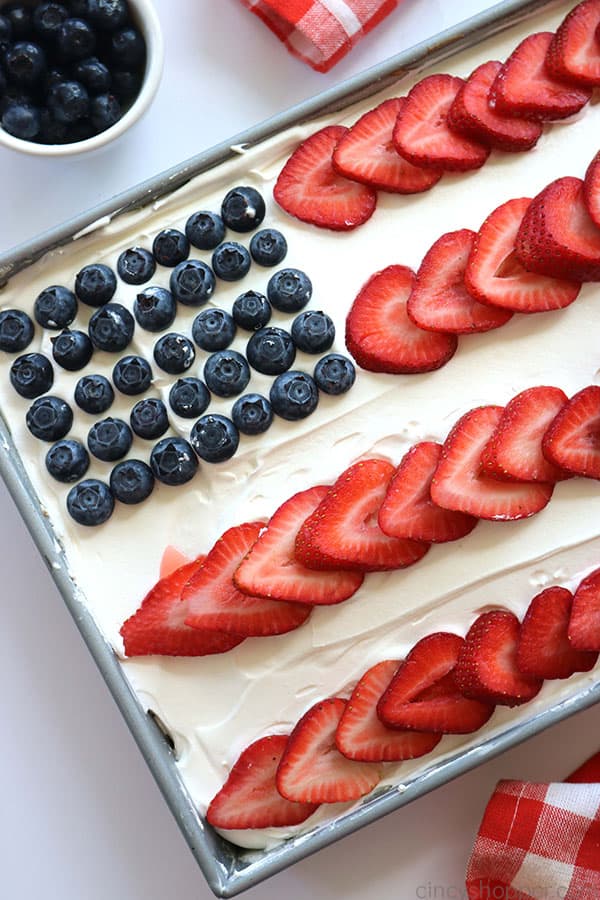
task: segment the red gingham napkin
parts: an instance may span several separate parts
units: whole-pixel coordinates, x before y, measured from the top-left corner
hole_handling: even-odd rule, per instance
[[[600,778],[600,752],[572,774],[566,782],[543,784],[514,781],[499,782],[485,812],[467,870],[467,890],[470,900],[586,900],[600,900]]]
[[[242,0],[245,6],[262,19],[267,25],[284,43],[289,51],[318,71],[325,72],[335,65],[357,42],[387,16],[397,5],[400,0]]]

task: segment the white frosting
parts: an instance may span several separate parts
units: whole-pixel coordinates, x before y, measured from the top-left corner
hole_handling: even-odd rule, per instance
[[[514,319],[498,331],[462,338],[456,355],[441,371],[419,376],[381,376],[359,371],[355,387],[341,399],[322,396],[317,412],[300,424],[277,421],[263,437],[243,438],[234,460],[218,465],[203,464],[195,480],[183,489],[157,485],[153,497],[138,509],[118,506],[108,524],[92,530],[75,526],[64,510],[66,490],[44,472],[45,445],[31,438],[23,423],[28,404],[8,384],[9,359],[1,360],[0,401],[31,480],[65,550],[74,580],[103,634],[122,656],[119,628],[155,581],[163,549],[171,543],[190,556],[206,551],[227,526],[268,516],[295,491],[330,481],[358,457],[374,454],[397,461],[415,440],[443,439],[458,416],[475,405],[506,402],[519,391],[537,384],[556,384],[571,394],[598,379],[598,285],[587,285],[575,303],[563,311]],[[382,659],[402,657],[417,639],[440,628],[464,634],[479,610],[501,605],[522,615],[534,593],[550,583],[572,586],[600,562],[600,490],[594,481],[574,480],[559,484],[548,508],[531,520],[507,524],[480,523],[473,534],[458,542],[432,549],[422,561],[406,571],[368,576],[358,594],[340,606],[315,609],[307,624],[289,635],[247,641],[225,655],[197,659],[143,658],[123,661],[124,669],[145,708],[155,710],[174,738],[181,777],[193,801],[204,810],[242,749],[263,734],[289,731],[310,705],[327,695],[346,695],[368,666]],[[284,264],[306,270],[315,285],[311,308],[324,309],[334,318],[338,333],[334,349],[344,353],[344,319],[357,290],[374,271],[395,262],[417,267],[432,242],[443,232],[465,227],[477,229],[490,210],[511,197],[532,196],[557,175],[582,175],[597,147],[594,137],[600,133],[600,107],[593,101],[576,120],[548,127],[535,150],[517,155],[493,153],[481,171],[445,177],[428,193],[405,198],[381,194],[373,219],[351,234],[338,234],[303,225],[282,213],[270,198],[274,178],[297,141],[321,124],[340,121],[349,124],[378,101],[407,91],[417,78],[406,78],[398,88],[368,99],[342,117],[331,117],[287,133],[252,150],[236,147],[237,157],[145,209],[102,222],[14,277],[0,296],[3,308],[31,308],[38,291],[50,284],[71,284],[83,264],[100,260],[114,266],[121,250],[134,245],[148,246],[161,227],[181,227],[194,209],[218,209],[226,189],[238,183],[254,184],[269,203],[266,224],[283,230],[290,249]],[[547,683],[536,701],[518,710],[498,710],[482,733],[443,740],[436,752],[420,760],[388,768],[384,782],[397,784],[462,747],[467,748],[594,681],[589,672],[562,682]],[[525,33],[556,27],[569,7],[561,3],[559,10],[545,13],[429,71],[448,71],[464,76],[487,58],[505,58]],[[267,847],[348,808],[324,806],[299,828],[229,833],[242,846]],[[254,265],[244,281],[230,285],[219,282],[212,303],[227,310],[241,290],[264,290],[272,271]],[[57,370],[52,392],[71,400],[79,374]],[[137,328],[131,349],[151,359],[155,336]],[[83,440],[94,419],[75,407],[73,436]],[[97,352],[88,371],[110,373],[117,357]],[[180,308],[172,330],[188,333],[197,310]],[[172,380],[156,367],[152,394],[166,396]],[[138,289],[120,282],[115,299],[130,308]],[[136,398],[119,398],[107,414],[126,418]],[[39,349],[51,357],[50,334],[39,333],[28,351]],[[253,372],[248,389],[267,393],[270,380]],[[152,445],[135,437],[131,455],[147,459]],[[109,465],[93,461],[88,476],[108,479]],[[299,352],[295,367],[312,372],[315,359]],[[214,399],[209,410],[228,414],[233,402]],[[151,283],[167,285],[170,271],[159,267]],[[193,422],[172,419],[173,427],[186,437]],[[198,351],[195,365],[187,374],[200,374],[207,353]],[[82,306],[75,326],[84,327],[91,311]],[[292,318],[276,313],[271,324],[289,326]],[[239,331],[233,347],[243,351],[247,335]],[[193,250],[191,256],[209,260],[209,254]]]

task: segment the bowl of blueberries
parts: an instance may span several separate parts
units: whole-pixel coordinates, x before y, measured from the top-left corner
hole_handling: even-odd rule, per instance
[[[163,40],[158,17],[150,0],[31,0],[27,2],[6,2],[0,0],[0,145],[38,156],[64,156],[91,150],[105,145],[125,132],[148,109],[158,89],[163,67]]]

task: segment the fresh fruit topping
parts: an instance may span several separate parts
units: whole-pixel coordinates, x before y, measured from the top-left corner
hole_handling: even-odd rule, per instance
[[[268,525],[234,575],[234,582],[237,588],[245,593],[279,600],[294,601],[315,605],[326,605],[338,603],[351,597],[361,585],[363,580],[362,573],[348,571],[322,572],[311,571],[298,562],[295,555],[295,540],[301,525],[314,511],[328,492],[328,487],[318,486],[294,495],[281,506],[270,519]]]
[[[264,295],[253,290],[249,290],[238,296],[234,302],[232,309],[232,313],[233,319],[238,326],[248,331],[256,331],[265,326],[271,318],[272,310],[270,303]]]
[[[504,408],[497,406],[482,406],[467,412],[454,426],[443,447],[440,461],[433,477],[430,489],[432,501],[437,505],[484,519],[497,520],[514,520],[529,517],[544,508],[550,500],[554,485],[541,483],[523,483],[502,481],[489,477],[482,468],[481,455],[502,418]]]
[[[542,680],[522,673],[518,668],[517,653],[521,630],[520,622],[513,613],[505,610],[495,610],[480,615],[469,629],[454,672],[455,681],[460,691],[467,697],[484,702],[513,707],[527,702],[537,695],[542,685]]]
[[[278,177],[274,190],[274,199],[287,213],[307,223],[334,230],[351,230],[367,221],[375,210],[377,199],[375,190],[347,179],[337,173],[332,164],[332,156],[337,144],[348,131],[342,126],[328,126],[315,133],[301,144],[289,158]]]
[[[197,570],[183,589],[182,600],[189,606],[185,624],[195,628],[217,630],[248,636],[265,636],[285,633],[298,627],[306,621],[313,609],[308,605],[301,603],[287,603],[243,593],[236,588],[232,579],[236,569],[255,543],[265,523],[253,522],[234,527],[225,532],[209,552],[203,565]]]
[[[189,241],[194,247],[204,250],[213,250],[221,243],[225,235],[225,226],[220,216],[215,213],[208,211],[199,211],[192,214],[188,219],[184,230]]]
[[[197,455],[202,459],[211,463],[217,463],[229,460],[236,453],[239,443],[239,433],[233,422],[223,415],[213,414],[203,416],[195,423],[190,434],[190,442]]]
[[[417,83],[409,92],[405,105],[401,108],[393,132],[393,142],[398,153],[411,163],[444,171],[465,171],[482,167],[490,153],[490,149],[477,141],[451,131],[448,122],[448,115],[455,98],[465,82],[460,78],[445,74],[439,74],[426,77]]]
[[[91,454],[102,461],[115,461],[122,458],[128,453],[132,443],[132,433],[128,425],[121,419],[109,417],[96,423],[90,428],[87,440],[88,448]]]
[[[481,458],[482,471],[494,478],[531,482],[541,482],[554,483],[570,476],[548,461],[542,451],[542,440],[547,429],[567,401],[567,397],[560,388],[541,386],[527,389],[516,396],[507,404],[497,426],[483,451]]]
[[[51,338],[53,360],[60,366],[69,371],[77,371],[83,369],[89,362],[93,354],[93,345],[88,335],[82,331],[65,329],[58,336]]]
[[[53,285],[44,289],[37,297],[34,304],[34,316],[36,320],[42,327],[52,330],[67,328],[73,321],[77,314],[78,304],[74,293],[62,285]]]
[[[389,727],[443,733],[464,734],[476,731],[491,717],[495,706],[465,697],[456,685],[454,673],[465,640],[452,633],[438,632],[426,636],[415,645],[393,675],[377,706],[377,713],[382,722]]]
[[[256,741],[244,750],[232,768],[225,784],[212,800],[208,808],[206,818],[212,826],[224,829],[238,829],[292,826],[304,822],[317,808],[319,804],[294,802],[284,799],[276,788],[275,778],[278,766],[288,741],[287,735],[270,735]]]
[[[150,458],[150,465],[155,478],[162,483],[171,486],[178,486],[188,483],[195,475],[199,466],[197,457],[191,445],[184,439],[177,437],[168,437],[160,440],[152,450]]]
[[[340,354],[332,353],[321,358],[315,366],[313,376],[318,389],[329,395],[340,395],[347,392],[354,384],[356,377],[355,367],[348,358]]]
[[[573,597],[570,591],[564,588],[555,586],[546,589],[533,598],[522,623],[517,651],[517,663],[520,671],[527,675],[543,679],[566,679],[576,672],[590,670],[597,662],[598,652],[588,652],[574,649],[569,642],[568,629]]]
[[[346,707],[346,701],[339,698],[329,698],[314,705],[300,720],[292,731],[278,767],[276,778],[277,788],[280,794],[290,800],[315,803],[335,803],[358,799],[373,789],[380,780],[381,772],[379,765],[371,763],[363,763],[348,759],[340,753],[336,746],[335,738],[338,725]]]
[[[329,570],[343,568],[361,571],[382,571],[406,567],[421,559],[428,550],[429,544],[410,540],[391,538],[384,534],[377,523],[377,515],[395,468],[388,461],[380,459],[367,459],[350,466],[338,479],[300,529],[296,541],[296,559],[309,568]]]
[[[146,398],[137,402],[132,409],[130,415],[130,424],[133,431],[138,437],[147,440],[153,440],[163,436],[169,426],[169,421],[166,407],[162,400],[155,398]]]
[[[348,759],[366,762],[391,762],[417,758],[433,750],[441,739],[441,735],[398,730],[384,726],[377,714],[377,704],[397,669],[399,664],[397,660],[386,660],[373,666],[361,677],[346,706],[336,731],[335,740],[337,748]]]
[[[225,652],[241,643],[243,636],[190,628],[185,623],[188,605],[181,600],[181,594],[185,585],[203,562],[196,560],[181,567],[167,577],[160,580],[147,594],[138,610],[125,622],[120,631],[124,641],[125,652],[128,657],[152,655],[189,656],[201,656]]]
[[[240,395],[245,389],[250,379],[250,369],[245,357],[240,353],[234,350],[229,349],[218,351],[210,355],[206,361],[203,372],[205,381],[208,388],[212,393],[220,397],[228,397]]]
[[[531,204],[529,198],[518,198],[506,202],[493,211],[484,222],[477,236],[465,270],[465,283],[468,291],[482,303],[521,313],[533,313],[565,308],[577,298],[581,285],[573,280],[558,280],[526,270],[521,263],[521,256],[515,252],[515,244],[519,230]]]
[[[143,461],[136,459],[127,459],[114,467],[110,475],[110,488],[115,498],[122,503],[129,505],[134,505],[142,502],[150,496],[155,486],[155,479],[151,468]]]
[[[84,266],[76,276],[75,287],[75,292],[80,301],[90,306],[97,307],[109,302],[114,295],[117,287],[117,280],[115,274],[111,268],[105,264],[95,263]]]
[[[264,396],[254,393],[249,393],[237,399],[232,408],[232,419],[234,424],[241,433],[248,435],[254,435],[261,434],[268,430],[273,420],[273,411],[270,403]]]
[[[568,176],[558,179],[550,184],[533,199],[522,220],[515,243],[516,253],[519,260],[530,271],[578,282],[600,280],[600,228],[592,221],[585,204],[582,179]]]
[[[174,228],[169,228],[163,230],[157,234],[153,241],[152,250],[154,257],[159,264],[164,266],[173,268],[188,258],[190,251],[190,243],[185,234]]]
[[[256,371],[269,375],[278,375],[286,371],[293,365],[296,355],[296,350],[292,338],[288,332],[280,328],[268,326],[256,331],[249,340],[246,349],[248,361]]]
[[[171,326],[175,319],[177,310],[176,302],[171,292],[164,288],[156,286],[149,286],[136,295],[133,306],[133,311],[136,320],[142,329],[152,332],[160,332]],[[154,257],[151,258],[154,264]]]
[[[542,127],[539,123],[500,114],[490,102],[491,89],[503,64],[497,61],[488,61],[475,69],[457,93],[448,115],[448,125],[452,130],[499,150],[511,152],[525,151],[535,146],[542,133]]]
[[[267,287],[267,296],[272,306],[280,312],[289,313],[298,312],[305,307],[312,297],[313,288],[311,280],[303,271],[292,268],[285,268],[274,273],[269,280]]]
[[[236,332],[236,325],[231,315],[222,309],[214,308],[209,308],[199,313],[195,318],[192,327],[192,336],[195,342],[200,348],[210,352],[226,349],[234,339]]]
[[[572,647],[578,650],[587,651],[600,651],[600,569],[596,569],[581,581],[574,595],[568,630],[568,637]]]
[[[416,326],[429,331],[462,334],[484,332],[502,326],[511,318],[512,312],[491,307],[480,303],[469,293],[464,280],[466,266],[476,238],[476,233],[468,229],[445,234],[435,242],[425,256],[417,273],[416,281],[407,301],[407,313]]]
[[[274,412],[283,419],[290,421],[296,421],[307,417],[312,414],[318,405],[319,395],[316,383],[309,374],[299,371],[291,370],[277,376],[272,385],[269,394],[269,399]]]
[[[264,219],[266,211],[264,200],[259,191],[249,186],[239,186],[230,190],[226,195],[222,203],[221,214],[224,224],[233,231],[241,233],[252,231],[260,225]]]
[[[114,401],[114,391],[109,381],[105,376],[96,374],[82,376],[77,382],[74,393],[74,398],[77,405],[85,412],[91,414],[100,414],[108,410]]]
[[[254,261],[258,264],[267,267],[272,267],[281,263],[287,254],[287,243],[283,234],[276,229],[268,228],[260,231],[253,235],[249,245],[250,253]]]
[[[442,176],[442,172],[413,165],[397,153],[392,138],[395,124],[399,114],[406,104],[406,98],[391,98],[365,113],[341,138],[335,148],[332,160],[334,169],[341,175],[379,190],[404,194],[418,193],[430,189]]]
[[[147,390],[152,381],[152,371],[147,361],[142,357],[134,355],[130,355],[122,358],[115,364],[112,374],[112,380],[115,387],[122,393],[131,396],[143,393]]]
[[[101,307],[90,317],[88,328],[88,334],[95,348],[108,352],[121,352],[128,346],[133,336],[135,325],[134,319],[130,312],[119,303],[111,302]]]
[[[215,291],[216,281],[213,271],[207,264],[195,259],[188,259],[175,266],[170,276],[169,285],[171,291],[176,300],[185,306],[196,307],[205,304]]]
[[[210,394],[204,383],[200,379],[188,376],[177,380],[170,389],[169,396],[169,403],[174,413],[184,418],[196,418],[204,413],[210,402]]]
[[[77,441],[64,439],[58,441],[49,448],[45,460],[47,470],[52,477],[63,483],[75,482],[84,476],[88,469],[90,461],[87,451],[83,445]]]
[[[546,58],[546,68],[556,78],[575,82],[584,86],[592,87],[600,85],[600,54],[595,33],[600,25],[600,3],[596,0],[585,0],[576,5],[565,18],[557,30],[549,46]]]
[[[73,414],[71,408],[63,399],[53,396],[45,396],[36,399],[27,412],[26,417],[26,425],[32,435],[42,441],[53,442],[65,437],[73,424]]]
[[[165,549],[161,558],[159,579],[164,579],[177,569],[192,561],[187,555],[172,545],[168,545]],[[198,557],[200,558],[203,563],[205,557]]]
[[[54,377],[52,365],[46,357],[38,353],[29,353],[16,358],[10,367],[10,382],[17,393],[27,399],[33,399],[49,391],[53,385]]]
[[[114,498],[108,485],[98,479],[86,479],[73,486],[67,496],[66,504],[68,512],[77,524],[92,527],[99,526],[108,520],[114,511]]]
[[[592,160],[586,172],[583,191],[585,204],[588,212],[592,220],[596,226],[600,227],[600,151]]]
[[[321,353],[330,349],[335,338],[335,326],[330,317],[322,311],[309,310],[299,314],[293,321],[291,331],[292,338],[297,349],[307,353],[314,354]]]
[[[590,99],[591,91],[563,80],[555,78],[547,67],[546,58],[554,37],[552,32],[539,32],[530,35],[523,40],[512,53],[499,71],[492,89],[492,100],[495,104],[497,111],[508,116],[520,117],[540,121],[562,119],[578,113]]]
[[[600,479],[600,387],[589,386],[576,394],[564,405],[545,433],[542,444],[543,454],[551,463],[572,474],[591,478]]]
[[[10,309],[0,311],[0,350],[9,353],[21,352],[30,344],[34,334],[34,326],[29,316],[23,311],[16,309]]]
[[[440,368],[454,355],[458,345],[457,337],[451,334],[435,333],[423,330],[412,322],[407,313],[407,302],[415,283],[415,275],[408,267],[393,265],[373,275],[361,289],[351,308],[346,321],[346,346],[359,366],[369,371],[397,374],[410,374],[430,371]]]
[[[195,359],[195,350],[192,342],[186,336],[172,332],[161,337],[154,346],[153,356],[156,363],[163,371],[173,375],[183,374],[191,367]]]
[[[251,261],[250,255],[244,246],[236,242],[228,241],[220,244],[215,250],[211,258],[212,267],[216,275],[223,280],[229,282],[237,281],[243,278],[250,269]]]
[[[442,445],[432,442],[422,442],[415,445],[406,453],[393,476],[378,515],[379,527],[387,536],[439,543],[456,540],[470,533],[477,524],[477,518],[463,513],[444,509],[435,505],[430,497],[430,486],[442,453]]]

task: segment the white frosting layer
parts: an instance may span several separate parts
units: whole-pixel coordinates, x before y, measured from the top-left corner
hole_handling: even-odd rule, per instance
[[[67,553],[71,573],[102,632],[122,656],[119,628],[155,581],[163,549],[171,543],[190,556],[206,551],[227,526],[269,516],[293,492],[332,480],[356,458],[375,454],[397,462],[412,443],[426,439],[442,440],[458,416],[475,405],[506,402],[519,391],[537,384],[556,384],[571,394],[598,379],[598,285],[587,285],[571,308],[558,312],[514,319],[499,331],[461,338],[456,356],[440,371],[420,376],[379,376],[359,371],[355,387],[341,399],[322,396],[317,412],[300,424],[276,421],[266,435],[242,439],[235,459],[220,465],[203,464],[197,477],[184,489],[158,485],[151,499],[139,508],[118,507],[108,524],[96,529],[83,529],[71,521],[63,508],[67,490],[47,476],[43,460],[48,447],[31,438],[23,423],[28,404],[8,384],[9,359],[1,360],[0,402],[32,482]],[[155,711],[173,735],[184,785],[201,811],[221,785],[242,748],[264,734],[289,731],[306,709],[326,695],[347,695],[366,667],[384,658],[400,658],[423,635],[442,628],[464,634],[479,610],[502,605],[522,616],[533,594],[550,583],[572,586],[600,562],[600,490],[594,481],[573,480],[559,484],[549,507],[530,521],[502,524],[482,523],[464,540],[431,550],[422,562],[403,572],[368,576],[362,589],[342,606],[315,609],[307,624],[287,636],[248,640],[226,655],[196,659],[149,658],[123,661],[124,668],[144,707]],[[333,233],[306,226],[284,215],[271,200],[272,182],[294,145],[319,125],[335,121],[349,124],[379,100],[408,91],[417,78],[406,78],[398,88],[373,97],[348,112],[287,133],[198,178],[154,206],[107,221],[15,276],[0,296],[2,307],[31,309],[36,294],[49,284],[73,284],[75,273],[86,263],[100,260],[114,266],[121,250],[134,245],[148,246],[161,227],[182,227],[192,210],[217,209],[226,190],[237,183],[254,184],[269,203],[266,224],[283,230],[290,249],[284,264],[306,270],[315,285],[311,308],[326,310],[338,327],[335,349],[343,353],[344,316],[361,285],[375,271],[394,262],[416,267],[433,241],[444,232],[465,227],[477,229],[490,210],[511,197],[532,196],[557,175],[581,175],[598,147],[600,107],[592,102],[576,120],[548,127],[535,150],[519,155],[493,153],[483,169],[466,175],[446,176],[431,192],[409,198],[381,194],[373,219],[351,234]],[[527,32],[555,28],[570,4],[563,4],[435,68],[464,76],[488,58],[505,58]],[[518,710],[497,710],[484,732],[490,735],[594,681],[593,672],[562,682],[547,683],[536,701]],[[460,748],[478,745],[482,734],[444,739],[433,755],[388,769],[384,782],[397,783]],[[229,834],[241,846],[265,847],[349,807],[323,807],[300,828]],[[257,266],[238,284],[219,283],[212,303],[228,310],[241,290],[264,290],[272,271]],[[70,400],[79,374],[57,371],[53,392]],[[155,337],[137,328],[131,349],[151,359]],[[117,357],[98,352],[87,370],[110,374]],[[93,420],[75,407],[73,435],[83,441]],[[180,308],[172,329],[189,334],[196,311]],[[107,415],[127,417],[136,399],[119,397]],[[155,367],[153,394],[166,396],[172,380]],[[131,308],[137,289],[120,283],[114,299]],[[135,437],[131,455],[147,459],[152,445]],[[39,333],[31,346],[51,356],[50,334]],[[254,373],[248,389],[268,393],[269,379]],[[88,475],[108,479],[109,465],[93,461]],[[299,352],[295,367],[311,371],[316,360]],[[209,410],[229,414],[232,401],[214,400]],[[159,268],[151,283],[168,285],[170,270]],[[172,419],[173,427],[186,437],[193,422]],[[198,351],[195,365],[187,374],[200,374],[207,354]],[[75,326],[84,327],[91,311],[82,306]],[[271,324],[289,326],[292,318],[276,313]],[[233,347],[243,351],[247,335],[239,331]],[[191,256],[209,260],[209,254],[193,250]]]

